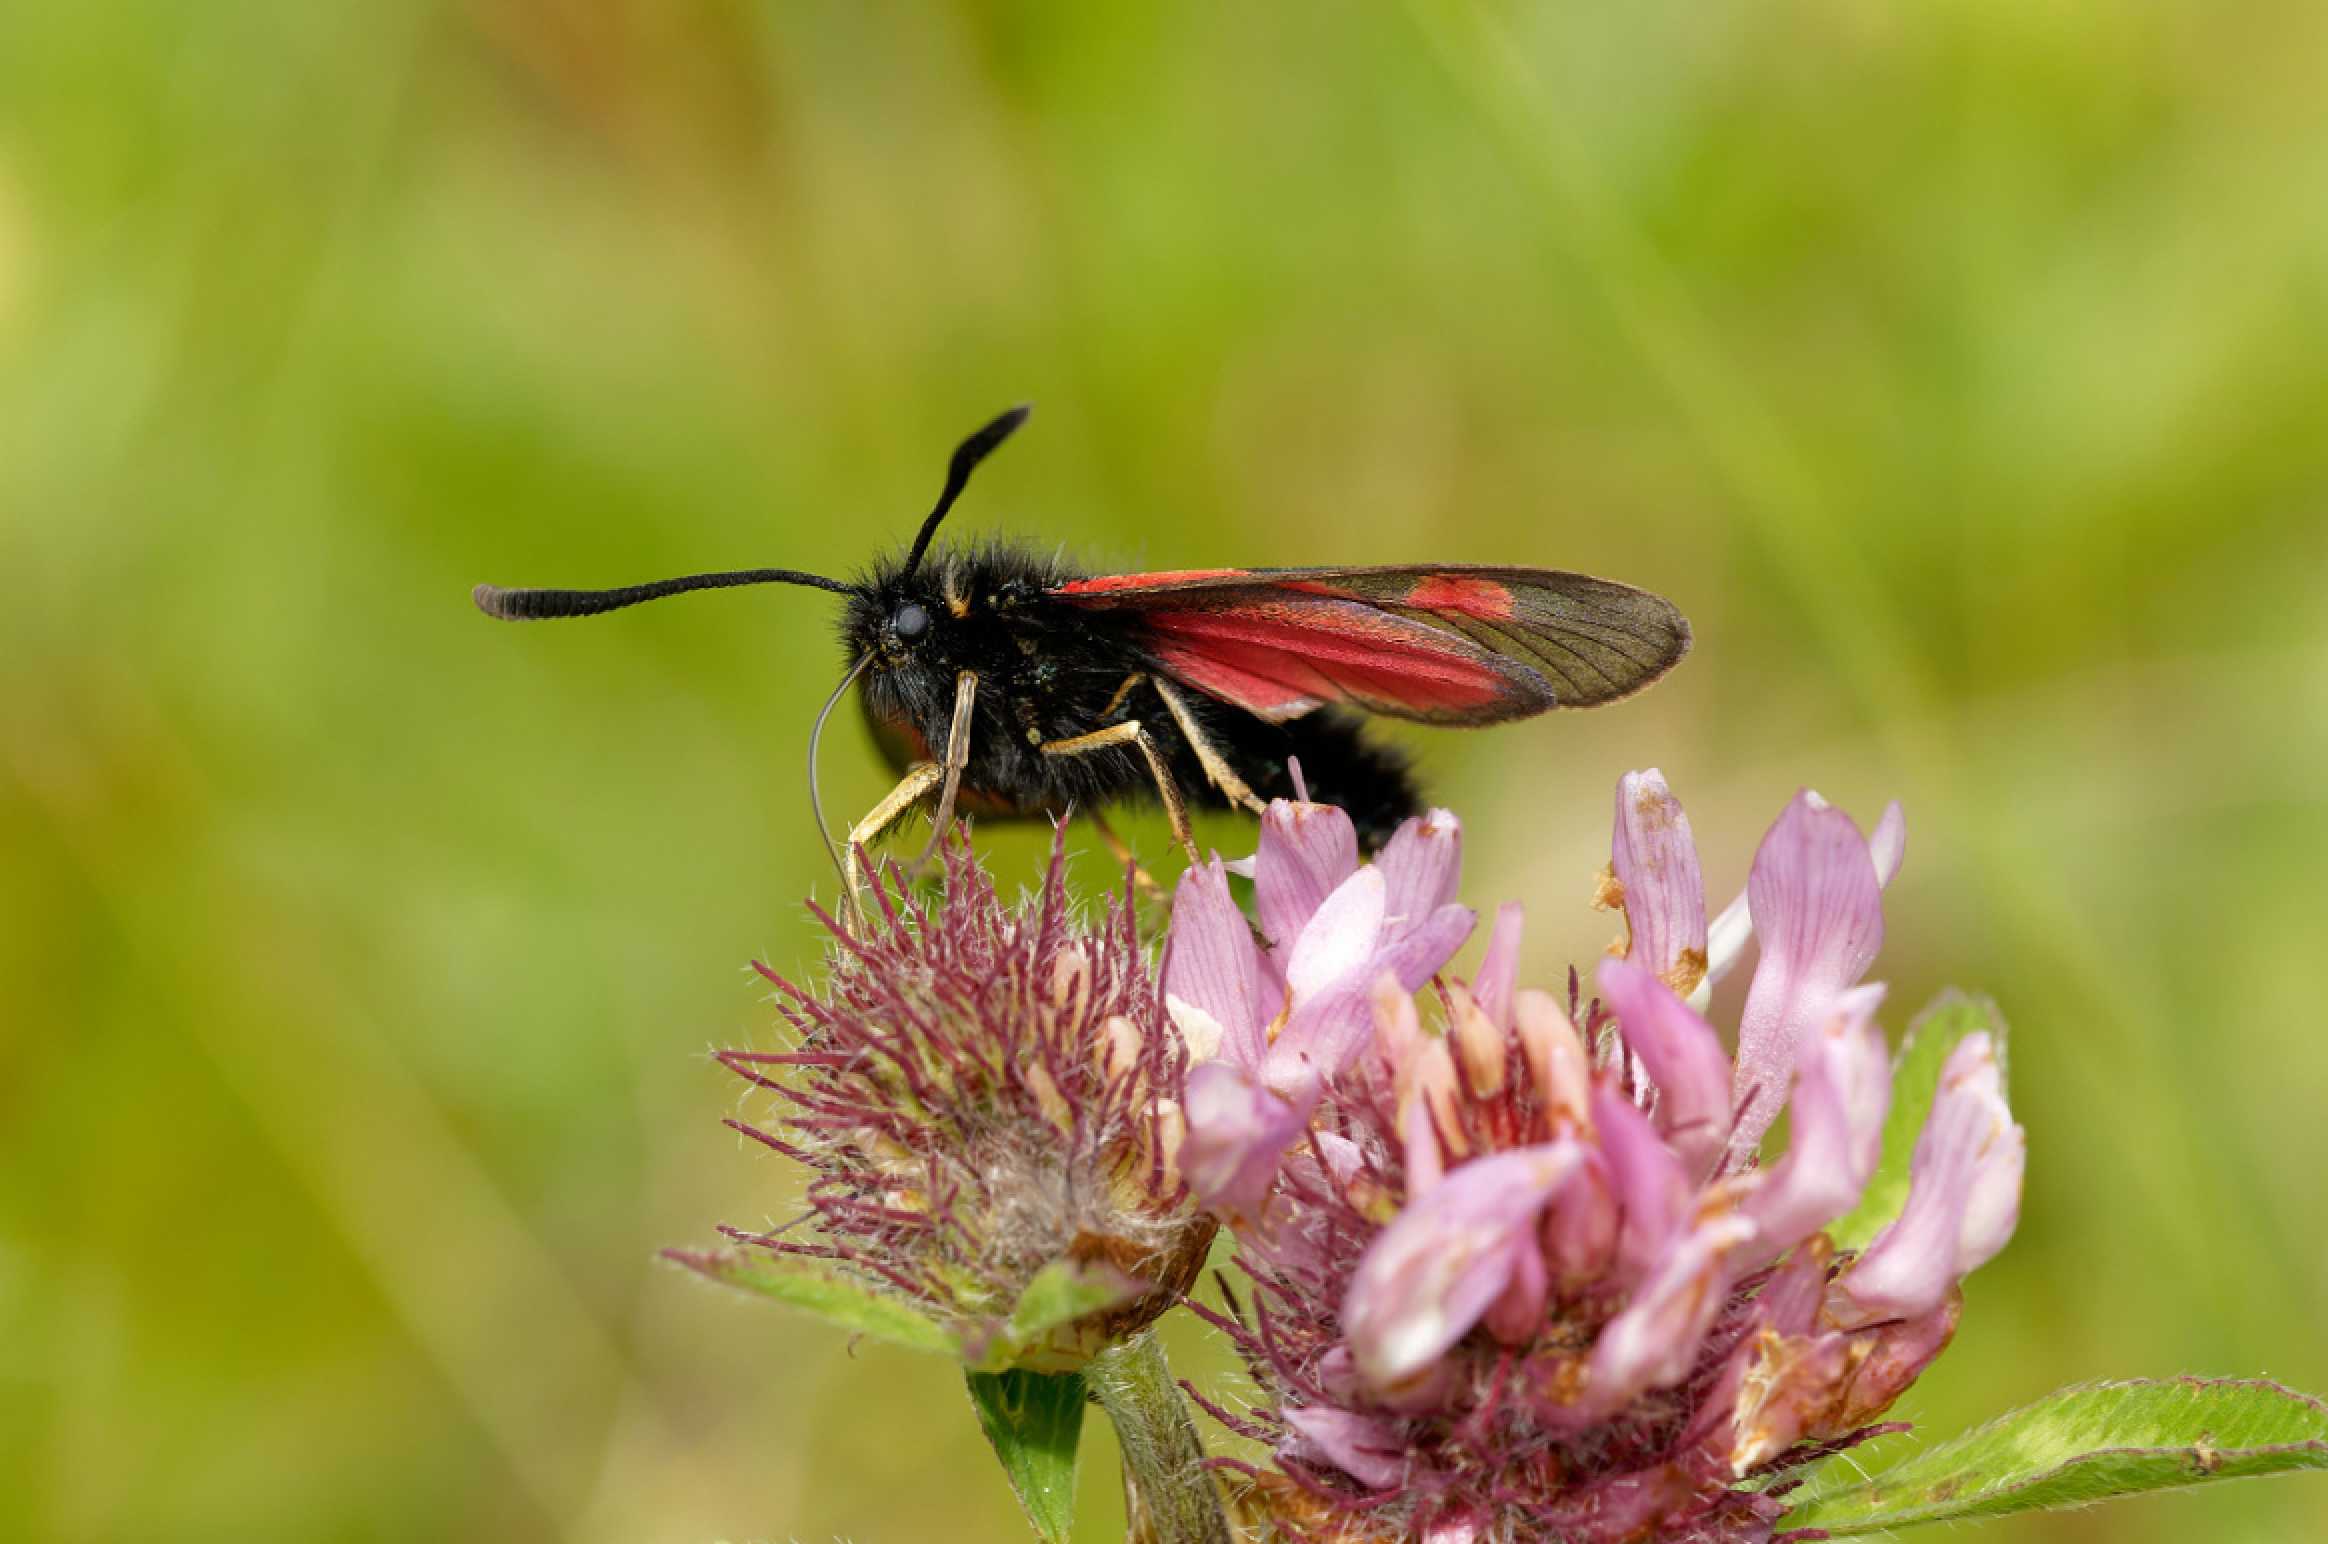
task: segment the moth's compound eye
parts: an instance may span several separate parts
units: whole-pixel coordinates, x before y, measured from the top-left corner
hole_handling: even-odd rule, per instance
[[[893,629],[898,637],[909,640],[919,637],[929,629],[930,617],[926,609],[918,604],[909,602],[897,611],[892,620]]]

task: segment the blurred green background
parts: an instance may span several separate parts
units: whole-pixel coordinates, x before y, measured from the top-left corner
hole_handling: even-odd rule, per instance
[[[605,584],[760,562],[844,572],[911,530],[955,438],[1012,400],[1041,407],[956,517],[959,534],[1017,529],[1106,567],[1446,558],[1580,566],[1669,592],[1696,622],[1698,652],[1639,703],[1480,735],[1402,734],[1473,831],[1470,897],[1531,903],[1531,965],[1548,978],[1612,933],[1584,904],[1621,770],[1660,764],[1691,806],[1719,903],[1792,789],[1810,782],[1868,819],[1897,794],[1913,827],[1880,967],[1902,1012],[1951,982],[1993,990],[2016,1025],[2013,1089],[2032,1152],[2021,1237],[1974,1282],[1964,1336],[1904,1407],[1935,1436],[2067,1381],[2130,1373],[2265,1373],[2328,1390],[2328,1049],[2315,985],[2328,906],[2328,10],[2304,0],[1191,6],[499,0],[376,6],[0,4],[0,1534],[11,1538],[1004,1540],[1023,1536],[949,1372],[692,1283],[652,1252],[786,1212],[790,1176],[719,1127],[738,1097],[705,1050],[772,1038],[750,957],[797,967],[816,947],[800,898],[832,891],[800,788],[808,718],[838,671],[827,598],[783,589],[698,598],[573,628],[500,628],[469,609],[473,582]],[[2314,1477],[1995,1527],[1994,1540],[2282,1540],[2328,1533],[2328,1483]],[[833,802],[862,809],[886,784],[853,721],[827,750]],[[1095,1525],[1118,1512],[1103,1435],[1084,1476]]]

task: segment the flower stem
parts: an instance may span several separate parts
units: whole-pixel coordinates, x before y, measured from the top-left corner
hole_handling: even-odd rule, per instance
[[[1155,1544],[1230,1544],[1231,1537],[1218,1490],[1202,1463],[1203,1453],[1189,1405],[1174,1379],[1160,1344],[1151,1329],[1098,1353],[1085,1368],[1086,1381],[1114,1424],[1122,1453],[1130,1537]]]

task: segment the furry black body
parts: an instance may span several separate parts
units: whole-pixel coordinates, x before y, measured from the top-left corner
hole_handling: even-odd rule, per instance
[[[1138,747],[1119,743],[1071,756],[1046,755],[1040,748],[1136,720],[1154,741],[1181,793],[1194,805],[1229,808],[1154,682],[1163,669],[1147,648],[1147,627],[1135,612],[1091,612],[1045,593],[1083,575],[1020,545],[1001,543],[931,552],[909,573],[902,558],[884,563],[858,581],[844,608],[840,632],[848,661],[871,658],[858,689],[866,717],[885,753],[898,769],[942,755],[953,726],[957,679],[967,670],[979,679],[961,782],[961,807],[988,815],[1057,815],[1158,798],[1154,779]],[[1215,751],[1263,799],[1295,795],[1289,764],[1298,759],[1310,797],[1345,808],[1369,851],[1422,806],[1403,754],[1366,737],[1357,716],[1325,707],[1277,724],[1183,686],[1177,696]]]

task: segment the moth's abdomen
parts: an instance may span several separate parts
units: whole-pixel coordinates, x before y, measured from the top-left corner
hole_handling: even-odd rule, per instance
[[[1241,774],[1263,799],[1296,797],[1288,762],[1298,759],[1310,799],[1344,808],[1355,826],[1362,849],[1372,853],[1388,840],[1401,822],[1423,811],[1422,798],[1406,755],[1398,748],[1369,737],[1357,716],[1325,708],[1276,726],[1242,714],[1228,724],[1229,755]]]

